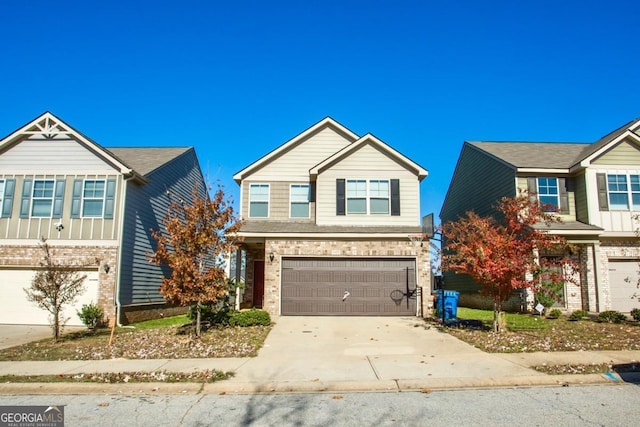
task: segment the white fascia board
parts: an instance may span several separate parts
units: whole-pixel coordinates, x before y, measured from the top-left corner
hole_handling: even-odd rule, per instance
[[[588,236],[603,236],[603,230],[556,230],[552,229],[550,230],[538,230],[552,235],[567,236],[577,236],[581,235]]]
[[[519,173],[526,173],[549,174],[554,174],[558,175],[569,174],[570,170],[568,169],[559,169],[537,168],[518,168],[517,171]]]
[[[87,240],[47,239],[47,244],[52,247],[56,246],[73,247],[118,247],[119,243],[118,240]],[[0,245],[15,246],[26,246],[31,247],[40,245],[41,241],[40,239],[0,239]]]
[[[611,141],[589,156],[581,161],[579,165],[584,168],[589,167],[592,161],[606,152],[626,138],[630,138],[636,141],[640,146],[640,137],[633,132],[627,130],[616,138]]]
[[[275,149],[235,174],[234,173],[233,178],[237,183],[244,179],[246,174],[257,167],[268,162],[274,158],[278,157],[283,152],[287,150],[291,146],[306,138],[321,128],[328,126],[332,126],[336,128],[347,135],[355,141],[360,137],[330,117],[325,118]]]

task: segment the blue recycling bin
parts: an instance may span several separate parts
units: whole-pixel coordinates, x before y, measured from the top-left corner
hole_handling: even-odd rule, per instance
[[[455,291],[447,291],[438,290],[436,293],[436,299],[435,303],[436,311],[436,315],[438,318],[442,318],[442,311],[444,307],[444,320],[453,320],[457,318],[457,309],[459,296],[459,292]],[[444,299],[443,296],[443,291],[444,293]]]

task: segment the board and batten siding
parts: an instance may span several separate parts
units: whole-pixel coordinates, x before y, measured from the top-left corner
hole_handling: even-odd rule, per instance
[[[302,184],[313,185],[308,181],[286,182],[279,181],[273,182],[266,182],[244,181],[242,187],[242,206],[243,218],[252,221],[284,221],[307,222],[313,222],[315,219],[315,202],[310,202],[310,218],[290,218],[290,190],[291,184]],[[253,218],[249,217],[249,206],[250,198],[249,193],[251,184],[269,184],[269,217],[263,217]]]
[[[351,143],[352,142],[331,127],[327,127],[289,148],[289,150],[276,158],[251,174],[247,179],[254,181],[277,182],[277,181],[296,182],[304,182],[309,180],[309,170],[316,165]]]
[[[366,144],[345,158],[329,167],[318,175],[316,186],[316,224],[321,225],[399,225],[416,226],[420,224],[420,204],[419,181],[416,174],[372,145]],[[399,179],[400,193],[400,216],[363,214],[355,215],[336,215],[336,179],[388,179]]]
[[[600,210],[598,195],[597,174],[605,174],[640,175],[640,163],[634,169],[627,166],[613,166],[599,165],[587,169],[586,177],[587,187],[589,190],[589,196],[588,200],[590,223],[603,228],[607,232],[614,232],[635,233],[637,230],[637,223],[633,217],[637,214],[632,210]]]
[[[484,216],[493,214],[495,204],[503,197],[512,197],[516,195],[515,169],[497,160],[466,143],[462,151],[440,214],[441,222],[454,221],[460,217],[464,216],[467,211],[472,210],[479,215]]]
[[[124,216],[124,226],[122,242],[122,253],[120,277],[120,301],[122,305],[150,304],[165,303],[159,292],[159,288],[164,277],[170,275],[170,269],[165,266],[158,266],[149,262],[149,257],[156,249],[155,239],[151,236],[152,230],[160,230],[170,202],[167,190],[176,198],[182,198],[188,204],[192,199],[194,185],[198,187],[199,194],[206,194],[206,186],[194,150],[190,149],[180,156],[145,176],[149,182],[143,186],[127,181],[126,196],[127,200]]]

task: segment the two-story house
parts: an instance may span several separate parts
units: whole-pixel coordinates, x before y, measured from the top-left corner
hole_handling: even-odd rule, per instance
[[[371,134],[359,136],[331,118],[326,118],[238,172],[234,178],[241,188],[240,213],[245,223],[240,233],[246,254],[246,286],[242,301],[244,306],[262,307],[273,315],[416,315],[422,312],[420,289],[430,287],[430,263],[428,245],[412,243],[409,236],[421,233],[420,200],[419,185],[427,175],[426,170]]]
[[[638,283],[639,275],[640,248],[636,215],[640,212],[640,118],[623,126],[593,143],[477,142],[464,142],[440,215],[442,222],[452,221],[472,210],[481,215],[490,215],[493,207],[501,197],[514,197],[519,189],[526,189],[543,203],[551,206],[564,222],[546,228],[548,232],[561,235],[576,245],[581,268],[580,286],[567,285],[560,306],[568,310],[582,309],[594,312],[613,310],[627,312],[640,306]],[[446,288],[460,291],[460,305],[483,306],[483,301],[478,294],[478,288],[467,276],[447,274],[445,278]],[[513,300],[514,308],[531,309],[532,295],[523,295],[521,301]]]
[[[174,312],[177,308],[167,307],[158,289],[168,269],[148,263],[148,257],[156,246],[150,230],[159,229],[168,207],[170,193],[187,201],[191,200],[193,187],[197,185],[200,194],[206,194],[206,187],[194,149],[190,147],[134,147],[104,148],[47,111],[0,141],[0,286],[2,293],[0,300],[0,323],[21,324],[48,324],[48,313],[27,300],[24,289],[29,287],[36,270],[41,267],[43,253],[38,243],[44,236],[50,246],[57,264],[76,266],[85,277],[84,291],[65,312],[70,325],[82,325],[75,311],[84,304],[95,303],[102,306],[109,321],[128,322]]]

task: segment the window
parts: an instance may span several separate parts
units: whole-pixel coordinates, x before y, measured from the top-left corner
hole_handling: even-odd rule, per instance
[[[32,203],[31,216],[36,217],[51,217],[52,211],[55,180],[34,180],[32,194]]]
[[[5,188],[5,182],[4,180],[0,180],[0,212],[3,212],[3,207]]]
[[[640,175],[607,174],[607,184],[609,208],[612,210],[628,210],[631,205],[634,210],[640,210]]]
[[[559,200],[559,190],[557,178],[550,178],[540,177],[537,181],[537,187],[538,199],[546,211],[551,211],[555,212],[559,210],[560,205]]]
[[[269,184],[250,184],[249,201],[249,217],[258,218],[264,218],[268,217],[269,211]]]
[[[366,180],[347,180],[347,190],[346,194],[347,202],[347,214],[367,214],[367,205],[366,201],[367,197],[367,184]]]
[[[105,180],[86,180],[84,182],[82,208],[82,216],[87,217],[102,217],[103,213],[105,196]]]
[[[290,217],[295,218],[309,218],[309,210],[310,192],[309,194],[310,186],[307,184],[292,184],[290,190]]]
[[[389,181],[385,180],[372,180],[369,182],[370,186],[369,190],[370,200],[370,214],[389,214]]]

